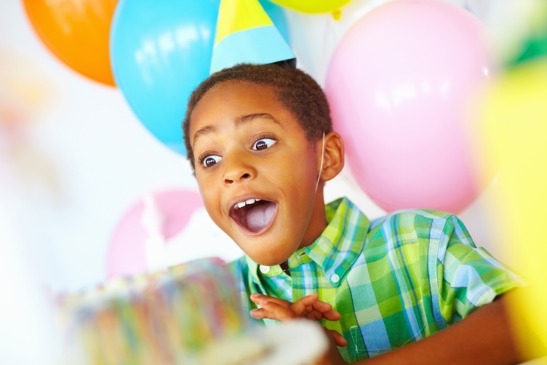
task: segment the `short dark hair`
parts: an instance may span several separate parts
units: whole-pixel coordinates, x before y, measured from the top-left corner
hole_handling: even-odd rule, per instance
[[[226,81],[240,81],[268,85],[274,88],[280,101],[296,118],[306,133],[308,140],[312,141],[321,138],[324,133],[332,132],[332,124],[328,102],[325,94],[319,84],[308,74],[296,68],[271,64],[262,65],[252,64],[239,64],[232,67],[224,69],[215,73],[201,83],[193,92],[189,100],[183,125],[184,140],[187,152],[187,158],[195,170],[194,156],[189,137],[190,117],[196,105],[207,92],[216,85]]]

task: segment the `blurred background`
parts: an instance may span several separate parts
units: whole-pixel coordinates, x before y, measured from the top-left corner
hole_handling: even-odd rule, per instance
[[[182,146],[178,122],[183,118],[187,93],[208,74],[219,1],[206,0],[195,9],[192,1],[141,2],[141,9],[131,1],[82,0],[26,1],[9,0],[0,2],[0,271],[3,289],[0,319],[7,324],[0,336],[0,354],[14,352],[22,363],[38,363],[33,355],[17,348],[10,339],[13,332],[22,336],[20,321],[33,324],[35,345],[47,348],[42,341],[48,328],[47,303],[42,293],[73,292],[88,288],[116,275],[155,269],[200,257],[217,256],[230,261],[242,253],[210,220],[202,205],[196,183]],[[353,129],[339,104],[350,103],[349,111],[356,116],[386,118],[377,99],[372,114],[355,109],[355,98],[378,94],[392,82],[421,82],[424,89],[449,69],[467,81],[444,85],[457,109],[432,108],[442,115],[462,110],[461,120],[450,121],[466,126],[479,117],[464,117],[462,95],[480,90],[512,63],[516,65],[529,33],[535,1],[493,0],[445,0],[470,16],[460,21],[469,31],[465,39],[456,39],[426,21],[420,30],[404,21],[403,15],[376,15],[377,23],[360,20],[391,1],[365,0],[337,1],[337,8],[298,8],[300,1],[260,1],[296,57],[298,66],[312,75],[325,88],[333,107],[336,128],[349,133]],[[500,192],[497,173],[483,161],[479,131],[464,141],[460,125],[440,124],[440,145],[414,151],[402,142],[410,139],[424,145],[423,131],[430,128],[418,113],[407,120],[414,125],[402,137],[383,130],[391,138],[348,140],[348,166],[339,177],[326,185],[327,200],[349,195],[371,219],[401,208],[420,207],[451,211],[459,215],[478,244],[510,266],[519,264],[517,256],[500,242],[499,229],[505,222],[493,213],[492,203]],[[446,165],[432,157],[425,158],[412,174],[398,175],[357,156],[360,142],[381,162],[400,159],[401,150],[417,156],[442,156]],[[420,57],[432,60],[411,71],[395,66],[396,62],[410,64],[413,57],[395,59],[394,44],[400,35],[415,32],[432,54],[422,51]],[[364,66],[382,64],[395,80],[373,78],[373,71],[354,72]],[[390,113],[398,116],[409,115],[409,110],[391,105]],[[376,55],[357,50],[354,42],[362,42],[363,49],[381,49]],[[433,66],[441,56],[451,60],[445,69]],[[416,97],[415,106],[424,108],[432,99]],[[169,120],[169,127],[155,129],[155,120]],[[154,15],[163,15],[162,25],[152,24]],[[174,84],[185,77],[195,78],[182,86]],[[436,176],[442,176],[436,186],[425,186]],[[416,79],[425,68],[432,78]],[[370,37],[375,26],[385,37]],[[482,104],[482,96],[478,95],[467,103]],[[169,7],[186,6],[180,15]],[[404,149],[381,149],[391,143]],[[411,99],[403,89],[400,100]],[[138,10],[147,10],[148,16],[138,16]],[[399,196],[413,196],[418,200],[404,200]],[[437,24],[455,19],[448,15]],[[367,125],[356,131],[367,133]],[[163,3],[164,10],[152,9]],[[443,146],[450,151],[444,156]]]
[[[42,282],[53,290],[77,290],[97,283],[107,278],[107,259],[109,248],[120,222],[147,196],[171,191],[198,192],[195,180],[185,156],[172,150],[152,136],[132,110],[120,89],[88,78],[70,68],[53,54],[36,33],[21,1],[5,1],[0,6],[1,104],[0,206],[26,258]],[[344,9],[338,21],[330,14],[302,13],[288,9],[284,10],[286,25],[300,66],[324,85],[329,60],[342,35],[359,17],[383,1],[351,1]],[[179,210],[189,210],[193,218],[186,226],[188,237],[177,250],[179,257],[172,260],[184,260],[201,254],[204,246],[213,245],[214,249],[203,254],[214,253],[229,260],[239,254],[235,246],[218,231],[197,203]],[[360,190],[350,172],[346,172],[327,186],[327,200],[346,195],[354,199],[370,217],[376,217],[386,212]],[[483,214],[482,196],[459,213],[478,243],[485,246],[495,254],[502,255],[489,233],[489,217]],[[502,1],[452,1],[486,23],[491,19],[503,19],[509,16]],[[84,56],[87,48],[81,44],[82,61],[92,65],[99,62],[90,55]]]

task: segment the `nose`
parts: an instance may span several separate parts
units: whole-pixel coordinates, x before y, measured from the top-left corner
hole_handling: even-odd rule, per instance
[[[229,185],[240,182],[253,179],[256,175],[256,170],[247,162],[239,156],[235,156],[227,161],[226,156],[223,162],[225,166],[224,177],[223,175],[225,185]]]

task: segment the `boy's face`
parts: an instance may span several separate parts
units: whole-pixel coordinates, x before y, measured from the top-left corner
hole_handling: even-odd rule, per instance
[[[195,174],[206,208],[213,221],[237,243],[243,251],[259,264],[271,265],[283,263],[298,248],[311,244],[321,233],[326,225],[322,188],[316,189],[321,152],[321,142],[309,142],[304,130],[290,111],[278,100],[273,87],[240,81],[226,81],[216,85],[204,95],[195,107],[191,115],[189,136],[194,153],[196,169]]]

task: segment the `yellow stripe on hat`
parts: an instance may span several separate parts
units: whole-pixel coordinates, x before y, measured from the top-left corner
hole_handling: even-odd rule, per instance
[[[215,45],[224,39],[228,35],[241,31],[259,27],[273,25],[272,21],[257,0],[221,0],[219,10],[218,20],[216,32]]]

